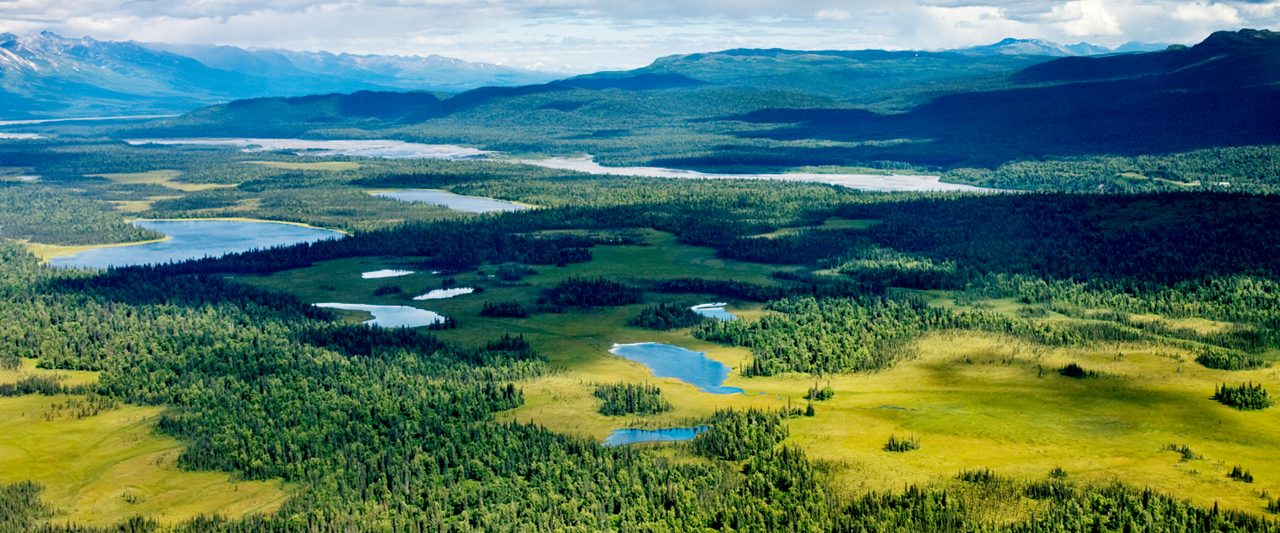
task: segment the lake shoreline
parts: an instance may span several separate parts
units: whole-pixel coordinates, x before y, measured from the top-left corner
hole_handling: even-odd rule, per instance
[[[72,256],[89,250],[138,246],[161,243],[171,240],[171,236],[166,235],[162,238],[131,242],[81,245],[63,245],[33,242],[22,240],[14,241],[20,243],[38,259],[41,263],[46,265],[55,259]],[[189,218],[125,218],[125,222],[132,224],[138,222],[182,222],[215,221],[282,224],[316,230],[337,232],[349,237],[353,234],[343,229],[322,227],[298,222],[240,217],[212,217],[206,218],[193,217]]]

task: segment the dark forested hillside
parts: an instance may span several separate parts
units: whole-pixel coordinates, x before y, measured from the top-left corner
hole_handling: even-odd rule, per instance
[[[849,156],[865,160],[888,159],[944,166],[958,165],[991,166],[1015,159],[1092,154],[1130,155],[1187,151],[1202,148],[1280,143],[1280,94],[1274,86],[1280,79],[1280,34],[1246,31],[1239,33],[1218,33],[1195,47],[1153,53],[1092,58],[1064,58],[1036,65],[1012,76],[1015,82],[1037,86],[946,95],[899,115],[883,115],[857,110],[763,110],[741,118],[751,123],[787,125],[774,130],[751,134],[774,139],[820,139],[850,141],[905,138],[923,142],[885,147],[850,149]]]

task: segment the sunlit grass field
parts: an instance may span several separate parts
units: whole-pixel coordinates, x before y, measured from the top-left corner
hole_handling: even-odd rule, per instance
[[[346,171],[359,169],[361,166],[358,162],[344,161],[298,162],[294,161],[249,161],[244,163],[263,166],[271,168],[289,170],[301,170],[306,171],[310,170],[327,171]]]
[[[234,184],[189,183],[176,180],[181,176],[182,172],[175,170],[154,170],[149,172],[125,173],[91,174],[90,177],[98,177],[107,179],[115,183],[126,185],[156,185],[183,192],[196,192],[213,189],[235,187]]]
[[[145,241],[110,244],[80,245],[59,245],[27,242],[23,242],[24,246],[35,256],[42,262],[46,262],[58,257],[62,257],[74,255],[81,252],[99,248],[109,248],[139,245],[163,241],[169,237],[165,238]]]
[[[213,513],[232,516],[276,510],[288,497],[288,487],[280,481],[241,481],[224,472],[189,472],[176,465],[183,448],[180,441],[160,434],[154,429],[162,408],[119,405],[94,413],[85,409],[86,397],[75,395],[0,397],[0,482],[36,481],[46,488],[41,497],[56,510],[50,521],[106,526],[137,514],[168,524]],[[53,374],[64,376],[64,385],[90,384],[98,379],[95,372],[37,370],[32,360],[25,360],[20,370],[0,371],[0,383],[12,383],[29,374]]]

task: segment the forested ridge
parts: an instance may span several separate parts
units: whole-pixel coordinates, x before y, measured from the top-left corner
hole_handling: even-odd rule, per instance
[[[0,182],[0,235],[9,238],[50,244],[73,245],[104,244],[136,242],[164,238],[163,234],[128,224],[108,206],[76,194],[70,194],[49,186]]]

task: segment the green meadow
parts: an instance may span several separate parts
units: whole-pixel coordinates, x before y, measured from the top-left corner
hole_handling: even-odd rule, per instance
[[[214,513],[233,517],[277,510],[290,495],[290,488],[278,481],[246,481],[224,472],[189,471],[176,464],[184,446],[177,439],[159,434],[155,427],[163,408],[112,404],[99,406],[82,394],[0,397],[0,482],[34,481],[45,487],[41,497],[54,509],[49,522],[101,526],[111,526],[130,516],[146,516],[167,525]],[[64,386],[88,385],[97,381],[97,372],[71,371],[52,371],[35,368],[33,360],[25,360],[17,370],[0,371],[0,384],[13,383],[27,376],[57,376]]]

